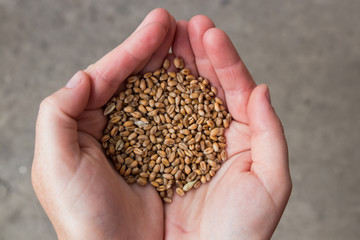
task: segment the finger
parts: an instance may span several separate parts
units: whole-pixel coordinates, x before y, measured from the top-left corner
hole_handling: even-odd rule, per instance
[[[148,24],[154,22],[164,22],[168,21],[168,14],[167,10],[160,8],[156,8],[149,12],[147,15],[139,25],[134,32],[135,33]]]
[[[171,17],[171,24],[168,32],[165,38],[160,46],[151,57],[147,64],[146,64],[144,68],[138,68],[136,72],[140,70],[141,70],[142,73],[145,73],[149,71],[153,71],[157,69],[161,68],[162,65],[164,60],[169,53],[169,50],[173,41],[175,33],[176,27],[176,22],[173,16],[169,16]]]
[[[203,77],[208,79],[212,86],[216,88],[218,92],[217,96],[225,102],[224,93],[222,89],[216,73],[213,67],[205,49],[203,42],[203,38],[206,31],[210,29],[215,27],[214,23],[206,16],[199,15],[194,17],[189,21],[188,28],[189,36],[192,49],[194,53],[196,65],[198,70],[199,75]]]
[[[91,136],[99,141],[103,135],[103,129],[105,128],[107,120],[103,113],[103,109],[99,108],[97,109],[90,110],[86,110],[76,119],[77,121],[78,132],[79,131],[83,132]]]
[[[48,160],[54,156],[62,160],[62,165],[66,165],[66,167],[75,168],[77,164],[76,160],[78,159],[80,153],[79,149],[77,127],[77,123],[75,119],[84,111],[88,101],[90,93],[90,81],[87,75],[84,72],[80,71],[74,75],[74,76],[66,86],[43,100],[40,106],[36,127],[36,137],[35,158],[39,161],[47,160],[47,166],[51,166],[52,161]],[[36,156],[44,156],[40,158]],[[71,159],[71,161],[66,160]]]
[[[167,15],[160,18],[154,19],[154,21],[150,22],[133,34],[121,44],[94,64],[89,66],[85,71],[90,77],[91,81],[91,94],[87,108],[90,109],[97,108],[104,105],[111,96],[115,93],[121,82],[125,79],[140,66],[144,66],[146,62],[159,47],[164,39],[170,27],[170,15],[165,11],[161,11],[161,15]],[[151,12],[147,18],[152,16],[155,12]]]
[[[185,66],[186,68],[190,69],[192,75],[196,76],[198,75],[197,68],[195,61],[195,58],[191,45],[188,32],[188,22],[183,20],[182,21],[178,21],[176,25],[176,31],[174,39],[172,46],[172,51],[174,55],[184,60]]]
[[[291,182],[288,163],[288,153],[287,146],[283,130],[282,125],[273,108],[270,103],[270,97],[267,85],[263,84],[256,87],[253,91],[250,98],[248,108],[249,120],[249,124],[251,132],[251,147],[252,163],[250,171],[258,177],[264,185],[274,200],[275,204],[284,205],[288,199],[291,189]]]
[[[216,28],[212,28],[207,31],[204,36],[204,44],[206,52],[222,86],[223,91],[224,91],[228,109],[235,120],[246,123],[248,122],[246,108],[251,92],[255,86],[255,83],[246,67],[238,54],[236,49],[225,32]]]

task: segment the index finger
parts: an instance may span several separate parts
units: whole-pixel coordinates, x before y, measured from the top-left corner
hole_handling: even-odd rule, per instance
[[[125,41],[94,64],[91,65],[84,71],[88,74],[91,81],[91,92],[88,104],[87,109],[97,108],[103,106],[108,100],[117,90],[122,81],[125,79],[138,68],[144,66],[153,53],[158,49],[170,28],[171,20],[170,14],[165,9],[155,9],[147,15],[147,17],[143,20],[147,23],[136,31],[127,39]]]

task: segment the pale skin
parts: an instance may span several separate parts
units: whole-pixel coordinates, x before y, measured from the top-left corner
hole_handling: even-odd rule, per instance
[[[256,85],[227,35],[221,30],[215,27],[211,20],[204,16],[195,16],[189,21],[177,21],[164,9],[154,9],[145,19],[130,37],[100,60],[83,71],[76,73],[66,86],[48,97],[41,103],[36,128],[36,142],[32,174],[32,180],[35,191],[54,227],[59,239],[270,239],[282,215],[291,191],[291,182],[288,165],[287,147],[281,123],[270,103],[270,95],[266,85]],[[164,204],[152,186],[142,187],[136,184],[129,185],[114,170],[108,162],[98,141],[101,137],[106,122],[101,108],[116,91],[125,78],[134,73],[150,71],[159,68],[167,55],[170,47],[175,55],[181,56],[193,73],[207,78],[218,90],[218,95],[226,104],[227,108],[234,118],[226,133],[228,158],[212,180],[182,197],[175,195],[171,204]]]

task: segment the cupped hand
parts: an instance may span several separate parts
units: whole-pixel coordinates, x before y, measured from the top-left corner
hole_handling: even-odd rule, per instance
[[[54,226],[59,238],[64,239],[171,239],[263,239],[270,238],[282,214],[291,190],[286,143],[280,122],[271,106],[267,86],[263,85],[256,86],[250,75],[226,34],[220,30],[215,28],[211,20],[203,16],[194,17],[189,23],[182,21],[177,23],[174,42],[175,20],[165,10],[157,9],[150,13],[139,27],[127,40],[97,62],[86,69],[75,74],[66,86],[44,100],[41,105],[37,123],[35,153],[32,174],[33,186],[40,201]],[[163,205],[156,191],[150,186],[129,185],[110,167],[98,142],[102,134],[102,130],[106,123],[101,108],[117,90],[122,81],[132,73],[157,69],[169,51],[170,45],[175,55],[183,58],[193,73],[207,78],[218,89],[219,97],[223,100],[234,119],[226,133],[228,159],[210,182],[203,185],[195,191],[188,192],[185,197],[174,196],[173,203]]]
[[[221,30],[215,27],[212,21],[204,16],[196,16],[188,22],[182,21],[177,22],[176,32],[172,48],[174,54],[182,58],[192,72],[208,79],[218,89],[218,95],[226,104],[228,111],[233,115],[233,120],[230,126],[225,132],[227,147],[228,158],[210,182],[202,185],[197,190],[188,192],[185,197],[174,196],[172,204],[165,205],[165,238],[170,239],[269,239],[273,233],[279,221],[289,197],[291,190],[291,181],[289,172],[287,146],[281,123],[271,106],[269,92],[266,85],[256,85],[227,35]]]
[[[41,104],[39,111],[36,128],[36,142],[32,172],[32,182],[36,193],[42,205],[53,224],[60,239],[163,239],[163,205],[153,186],[141,187],[135,184],[129,185],[114,171],[103,153],[99,140],[106,122],[101,108],[117,90],[121,82],[130,74],[149,69],[159,68],[168,53],[173,40],[176,24],[174,19],[169,13],[162,9],[156,9],[149,14],[131,36],[120,45],[97,62],[86,69],[75,74],[66,86],[45,99]]]

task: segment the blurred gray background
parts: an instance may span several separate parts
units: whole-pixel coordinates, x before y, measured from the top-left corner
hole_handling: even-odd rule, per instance
[[[316,0],[295,1],[283,0],[264,1],[206,0],[137,1],[113,0],[100,1],[90,0],[75,1],[71,0],[0,0],[0,217],[0,240],[15,239],[56,239],[55,232],[37,200],[31,186],[30,177],[34,143],[34,128],[39,103],[43,98],[64,85],[77,70],[85,68],[124,40],[136,27],[150,10],[156,7],[166,8],[178,19],[188,19],[197,14],[205,14],[229,34],[256,81],[269,84],[272,97],[272,102],[283,122],[290,150],[290,164],[294,187],[290,201],[273,239],[343,239],[354,240],[360,238],[360,173],[360,110],[360,1]]]

